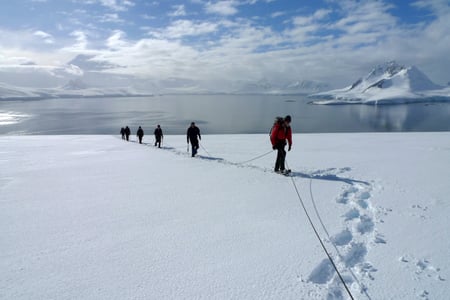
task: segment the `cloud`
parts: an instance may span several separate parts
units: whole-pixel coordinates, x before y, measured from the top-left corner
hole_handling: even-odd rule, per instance
[[[130,1],[115,1],[85,0],[82,4],[101,5],[100,9],[85,10],[90,13],[73,13],[58,31],[32,29],[12,31],[0,30],[3,42],[0,46],[0,64],[25,64],[60,65],[80,54],[86,54],[103,68],[94,71],[141,77],[153,80],[177,77],[225,84],[237,80],[258,80],[264,78],[270,81],[289,82],[295,80],[309,79],[329,82],[338,87],[349,84],[379,63],[391,60],[407,65],[415,64],[439,84],[450,81],[449,72],[448,46],[450,42],[450,15],[448,1],[432,0],[411,2],[412,8],[427,16],[414,23],[404,21],[394,14],[396,8],[387,1],[368,1],[328,0],[326,5],[314,10],[278,10],[253,18],[243,13],[255,5],[266,5],[271,1],[257,0],[188,1],[179,5],[145,3],[149,11],[142,10],[137,19],[128,19],[128,13],[122,13],[118,6],[128,10],[134,4]]]
[[[75,37],[76,43],[70,46],[65,48],[65,50],[69,50],[74,52],[78,51],[82,51],[87,49],[88,42],[86,33],[85,32],[80,30],[75,30],[77,31],[74,31],[69,35]]]
[[[105,14],[99,18],[99,22],[106,23],[124,23],[125,21],[119,17],[120,16],[116,13],[111,13],[113,14]]]
[[[155,31],[150,34],[158,38],[175,39],[181,38],[189,36],[197,36],[215,32],[220,25],[216,23],[204,22],[194,22],[190,20],[178,20],[173,22],[169,27],[162,31],[157,32]]]
[[[227,16],[236,14],[238,11],[236,7],[239,4],[235,1],[229,0],[225,0],[223,1],[219,1],[215,3],[208,2],[205,6],[205,11],[208,13],[213,14],[217,14]]]
[[[119,49],[124,47],[128,45],[129,44],[122,39],[124,39],[126,35],[125,32],[118,30],[117,30],[113,32],[113,33],[107,40],[106,44],[108,48],[113,49]]]
[[[53,36],[52,35],[42,31],[39,30],[32,33],[36,36],[42,38],[43,41],[48,44],[54,44]]]
[[[182,5],[175,5],[171,7],[175,10],[173,12],[169,13],[169,16],[173,17],[186,16],[185,5],[181,4]]]
[[[88,5],[99,4],[111,10],[119,12],[120,11],[126,11],[131,7],[135,6],[135,2],[128,0],[72,0],[72,2],[77,3],[85,4]]]

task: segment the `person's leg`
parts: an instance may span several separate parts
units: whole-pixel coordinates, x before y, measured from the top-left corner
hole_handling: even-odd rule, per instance
[[[282,156],[281,153],[281,149],[279,148],[277,148],[277,155],[275,165],[275,167],[274,171],[277,172],[280,170],[281,160],[282,159],[281,156]]]
[[[280,170],[283,171],[285,170],[285,165],[286,151],[283,146],[280,150]]]
[[[192,157],[193,157],[197,154],[197,150],[199,146],[198,143],[198,141],[191,141],[192,147]]]
[[[282,171],[284,171],[285,167],[285,159],[286,153],[284,145],[280,145],[282,144],[276,146],[277,152],[277,156],[275,166],[275,172]]]

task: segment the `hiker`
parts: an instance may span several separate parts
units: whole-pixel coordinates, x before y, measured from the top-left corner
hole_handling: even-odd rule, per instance
[[[136,134],[139,139],[139,144],[142,144],[142,139],[144,135],[144,132],[142,128],[141,127],[140,125],[137,131],[137,134]]]
[[[196,154],[199,147],[199,139],[201,140],[200,130],[196,125],[195,127],[195,122],[192,122],[190,126],[187,130],[187,143],[189,144],[190,141],[192,148],[192,156],[193,158]],[[198,140],[197,138],[198,136]]]
[[[156,129],[154,131],[155,138],[155,142],[154,146],[156,147],[158,144],[158,148],[161,148],[161,141],[163,137],[163,133],[161,128],[159,124],[158,124]]]
[[[124,131],[125,131],[126,140],[129,141],[129,137],[131,133],[131,131],[129,127],[127,126],[126,126]]]
[[[270,139],[272,144],[272,148],[277,151],[277,156],[274,171],[278,173],[285,173],[291,171],[285,169],[285,164],[286,152],[285,147],[288,143],[288,151],[292,150],[291,149],[292,143],[292,130],[290,126],[291,120],[291,116],[287,115],[284,119],[280,117],[277,117],[275,123],[272,128],[270,135]]]
[[[123,127],[121,127],[120,133],[121,135],[123,140],[125,140],[125,128]]]

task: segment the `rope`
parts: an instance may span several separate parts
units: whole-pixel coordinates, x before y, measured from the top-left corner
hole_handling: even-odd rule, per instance
[[[309,189],[310,193],[311,201],[313,205],[316,215],[320,222],[322,227],[328,238],[328,239],[333,246],[337,253],[340,259],[342,260],[342,256],[340,252],[336,246],[331,240],[330,236],[321,218],[316,205],[314,199],[312,191],[312,179],[310,179]],[[351,269],[347,269],[357,283],[368,299],[371,299],[366,290],[363,286],[359,281],[356,276],[352,271]]]
[[[331,256],[327,250],[317,230],[314,225],[310,216],[302,199],[296,184],[292,176],[290,178],[295,190],[301,205],[314,232],[321,246],[324,251],[337,274],[345,289],[352,300],[354,300],[354,298],[343,278]],[[312,179],[310,179],[310,193],[312,202],[318,218],[321,224],[323,229],[330,240],[329,235],[318,212],[312,193],[312,189],[311,187],[312,183]],[[247,163],[258,159],[270,154],[274,151],[272,150],[268,152],[255,157],[245,161],[238,163],[234,163],[235,165],[239,165]],[[371,299],[365,290],[359,282],[351,270],[349,270],[355,280],[368,298]],[[210,153],[206,150],[204,146],[199,142],[199,144],[204,151],[211,157]],[[340,256],[339,252],[335,245],[332,243],[338,254]],[[286,165],[289,169],[287,162],[286,161]],[[189,145],[188,147],[188,153],[189,151]]]
[[[298,189],[293,177],[290,177],[292,183],[296,192],[301,205],[313,230],[323,249],[333,267],[346,290],[351,299],[354,300],[354,298],[343,278],[338,269],[331,256],[327,250],[319,234],[312,221],[301,197]]]
[[[273,152],[275,150],[272,150],[268,152],[253,158],[242,162],[236,163],[237,164],[245,164],[252,161],[256,160],[265,156]]]
[[[199,140],[199,144],[202,149],[207,153],[209,157],[212,157],[210,153],[205,149],[202,143],[201,144]]]

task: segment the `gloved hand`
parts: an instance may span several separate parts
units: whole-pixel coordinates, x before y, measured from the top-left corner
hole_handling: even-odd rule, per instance
[[[274,144],[272,147],[273,150],[276,150],[276,146]]]
[[[288,151],[291,151],[291,145],[288,146]]]

